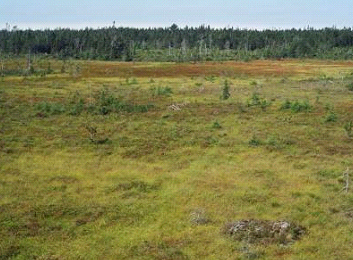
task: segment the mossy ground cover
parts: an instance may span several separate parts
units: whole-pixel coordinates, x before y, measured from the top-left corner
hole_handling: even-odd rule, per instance
[[[353,254],[351,243],[353,236],[353,194],[350,188],[344,189],[353,177],[353,170],[346,176],[344,171],[353,169],[351,129],[353,102],[353,94],[347,86],[353,81],[351,64],[347,62],[299,61],[262,61],[243,63],[166,64],[112,63],[43,60],[39,65],[34,63],[34,70],[45,70],[50,62],[51,73],[2,75],[0,83],[0,259],[269,259],[349,259]],[[246,238],[235,239],[224,232],[225,225],[241,221],[252,223],[290,223],[305,230],[298,240],[288,243],[253,243]],[[6,68],[24,66],[24,61],[7,61]],[[222,98],[225,83],[230,95],[228,99]]]

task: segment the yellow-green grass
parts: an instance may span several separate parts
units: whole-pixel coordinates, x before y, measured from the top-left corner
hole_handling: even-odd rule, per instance
[[[349,259],[353,254],[351,243],[353,236],[352,216],[353,190],[345,191],[346,179],[343,175],[347,168],[352,169],[352,140],[343,126],[352,121],[353,95],[345,86],[353,81],[351,62],[297,61],[262,61],[242,63],[169,64],[151,63],[69,62],[73,71],[62,71],[62,61],[48,60],[54,72],[44,75],[14,75],[1,77],[0,85],[0,259],[277,259]],[[243,219],[286,220],[306,228],[306,234],[293,244],[253,244],[246,241],[236,241],[222,231],[227,223]],[[102,92],[132,107],[150,104],[148,111],[122,110],[102,113]],[[220,99],[225,80],[230,82],[230,99]],[[300,106],[311,105],[301,111],[283,108],[286,101],[293,105],[297,101]],[[77,106],[81,98],[85,106],[81,112]],[[6,67],[19,62],[7,61]],[[353,179],[353,171],[347,180]]]

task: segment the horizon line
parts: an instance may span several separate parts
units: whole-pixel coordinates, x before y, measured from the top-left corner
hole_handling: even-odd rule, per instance
[[[217,25],[213,26],[209,24],[190,25],[184,24],[179,26],[177,23],[173,22],[168,26],[160,24],[150,25],[132,24],[128,25],[120,24],[116,25],[115,21],[109,25],[101,23],[93,25],[91,24],[78,23],[71,25],[65,24],[59,25],[61,24],[42,25],[30,23],[26,26],[24,22],[18,25],[5,22],[5,28],[0,29],[1,30],[13,31],[16,30],[24,31],[29,30],[40,30],[38,31],[67,29],[72,30],[80,30],[91,29],[95,30],[111,28],[119,28],[142,29],[166,29],[176,24],[178,29],[194,28],[198,28],[203,27],[214,29],[228,29],[251,30],[265,31],[268,30],[290,30],[294,29],[299,30],[305,30],[309,29],[320,30],[329,28],[334,29],[352,29],[352,26],[338,26],[334,24],[330,26],[325,25],[319,26],[314,26],[309,24],[302,26],[274,26],[270,27],[262,26],[249,26],[233,25],[229,24],[225,26],[226,25]]]

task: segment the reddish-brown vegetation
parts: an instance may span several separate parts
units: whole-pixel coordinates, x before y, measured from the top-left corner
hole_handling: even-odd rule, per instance
[[[88,62],[83,67],[82,76],[87,77],[97,77],[101,76],[110,77],[148,77],[152,78],[167,77],[190,77],[203,75],[204,76],[233,76],[237,75],[260,76],[292,76],[300,74],[309,76],[317,74],[318,71],[338,68],[343,69],[352,67],[353,62],[338,62],[316,61],[312,63],[306,61],[305,63],[299,60],[277,60],[275,61],[263,60],[247,62],[229,62],[217,63],[213,62],[197,63],[132,63],[110,62]]]

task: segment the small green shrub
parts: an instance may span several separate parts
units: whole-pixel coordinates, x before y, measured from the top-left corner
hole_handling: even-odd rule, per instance
[[[267,107],[269,107],[271,104],[271,102],[270,102],[265,99],[263,99],[262,101],[261,99],[260,106],[262,109],[263,110],[265,111]]]
[[[249,141],[249,143],[248,141],[249,146],[256,147],[261,145],[262,143],[263,142],[254,135]]]
[[[210,82],[213,83],[214,83],[216,79],[217,78],[213,75],[209,76],[205,76],[205,80]]]
[[[326,122],[336,122],[338,118],[335,112],[331,111],[326,115],[326,116],[324,120]]]
[[[148,112],[151,107],[154,105],[150,104],[133,104],[123,101],[119,98],[116,97],[111,93],[104,89],[96,96],[96,105],[91,107],[93,111],[91,112],[97,111],[99,115],[100,114],[102,115],[106,115],[113,112],[126,112],[130,113],[134,112],[141,113]]]
[[[257,86],[258,84],[258,82],[254,80],[253,80],[249,82],[249,85],[252,86]]]
[[[253,94],[249,100],[248,99],[247,106],[250,107],[259,107],[263,110],[264,110],[271,105],[271,102],[266,99],[261,98],[257,93],[253,93]]]
[[[79,115],[82,113],[85,107],[85,103],[83,99],[81,98],[77,103],[73,104],[70,110],[69,114],[72,115],[78,116]]]
[[[291,108],[291,102],[287,99],[286,101],[282,103],[281,108],[281,110],[286,110]]]
[[[230,90],[230,84],[227,79],[226,81],[225,79],[224,84],[222,90],[222,94],[221,98],[222,100],[226,100],[229,99],[230,95],[231,97]]]
[[[254,106],[258,106],[260,103],[260,96],[259,98],[258,94],[254,93],[253,94],[249,100],[248,101],[248,105],[249,107]]]
[[[300,101],[297,100],[293,102],[286,100],[281,106],[280,110],[289,110],[289,109],[294,113],[305,112],[309,112],[312,110],[312,106],[310,104],[308,100]]]
[[[76,93],[67,103],[60,103],[42,102],[36,105],[36,109],[40,115],[44,116],[61,114],[66,113],[73,116],[77,116],[85,111],[89,113],[94,114],[106,115],[110,113],[117,113],[121,112],[134,113],[143,113],[148,112],[150,108],[155,106],[152,104],[135,104],[124,101],[120,98],[115,97],[114,95],[105,89],[98,93],[95,97],[95,101],[94,101],[86,105],[84,98],[80,97],[80,95]]]
[[[215,121],[212,126],[213,129],[218,129],[222,128],[221,124],[217,121]]]
[[[275,147],[279,146],[278,145],[278,139],[274,136],[270,136],[267,140],[267,142],[266,140],[267,145]]]
[[[291,111],[295,113],[302,112],[307,112],[311,111],[312,107],[307,100],[303,100],[305,101],[295,101],[295,102],[291,104]]]
[[[63,104],[59,103],[41,102],[36,107],[37,111],[43,113],[47,115],[56,115],[64,113],[66,110]]]
[[[131,78],[126,78],[125,83],[126,81],[126,85],[137,85],[138,83],[137,79],[135,78],[129,79]]]
[[[116,103],[117,99],[115,96],[106,89],[104,89],[100,91],[96,97],[96,104],[100,106],[105,106],[109,107],[114,105]]]
[[[138,83],[138,80],[135,78],[133,78],[131,82],[130,83],[130,84],[135,85],[139,84]]]
[[[161,185],[161,183],[148,183],[144,181],[137,180],[134,180],[130,181],[117,184],[113,189],[117,191],[124,191],[137,190],[137,191],[146,193],[154,191],[159,189]]]
[[[349,91],[353,91],[353,82],[352,82],[348,84],[347,83],[346,87]]]
[[[169,96],[174,93],[173,92],[171,88],[167,86],[165,87],[159,87],[159,85],[156,89],[154,86],[151,90],[152,90],[153,95],[158,96]]]

